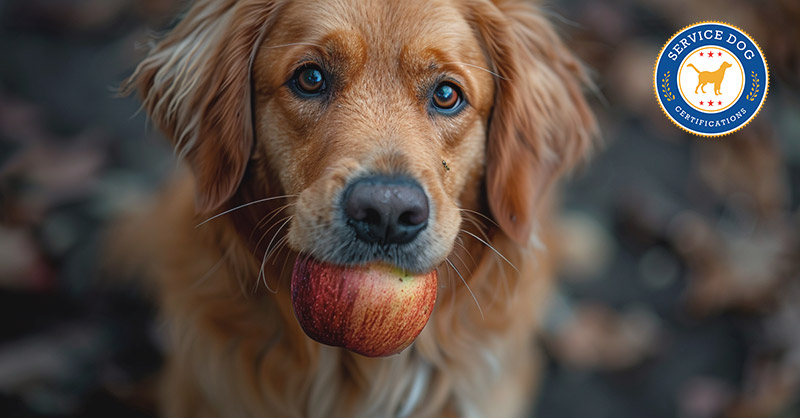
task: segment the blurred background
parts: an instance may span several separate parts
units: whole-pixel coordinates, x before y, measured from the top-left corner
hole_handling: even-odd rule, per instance
[[[544,380],[534,416],[541,418],[645,418],[800,418],[800,4],[800,0],[753,1],[555,0],[543,5],[579,56],[594,70],[600,94],[591,99],[602,127],[604,145],[589,163],[565,182],[560,227],[562,265],[559,290],[553,297],[542,338],[546,356]],[[161,360],[158,322],[144,296],[103,283],[96,271],[102,228],[124,209],[145,200],[175,169],[170,147],[146,122],[134,98],[116,98],[115,89],[143,56],[149,34],[168,27],[182,0],[0,0],[0,417],[150,417],[151,389]],[[680,131],[662,113],[653,96],[652,64],[664,43],[681,27],[703,20],[720,20],[740,27],[758,41],[771,68],[769,94],[761,113],[743,130],[723,138],[705,139]]]

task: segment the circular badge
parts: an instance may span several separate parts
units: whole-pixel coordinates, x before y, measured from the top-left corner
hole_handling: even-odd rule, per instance
[[[655,65],[654,76],[655,93],[664,113],[679,127],[696,135],[712,137],[724,135],[740,129],[756,116],[766,98],[769,82],[768,66],[762,53],[755,41],[736,27],[720,22],[702,22],[682,29],[667,42],[659,55]]]

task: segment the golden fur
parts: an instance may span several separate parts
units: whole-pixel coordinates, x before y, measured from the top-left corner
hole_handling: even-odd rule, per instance
[[[551,282],[550,262],[540,242],[547,242],[548,190],[554,179],[583,156],[593,134],[594,120],[581,93],[584,71],[535,7],[517,0],[413,0],[398,2],[351,0],[197,0],[174,30],[159,41],[128,82],[128,87],[140,89],[146,111],[173,142],[188,168],[147,212],[117,232],[140,245],[168,330],[168,353],[161,398],[164,417],[360,417],[521,416],[534,393],[535,361],[533,334]],[[439,269],[440,291],[433,317],[415,343],[400,354],[385,358],[368,358],[316,343],[305,336],[294,317],[288,289],[292,263],[299,252],[335,260],[337,240],[336,198],[348,181],[366,172],[407,175],[419,181],[431,201],[431,224],[415,242],[417,257],[403,266],[415,270]],[[285,86],[299,62],[321,60],[335,72],[335,95],[327,102],[300,100]],[[419,88],[444,74],[460,82],[469,104],[453,118],[430,114]]]

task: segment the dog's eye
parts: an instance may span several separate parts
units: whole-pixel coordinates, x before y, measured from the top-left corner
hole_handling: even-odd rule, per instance
[[[455,113],[461,106],[463,102],[461,91],[457,86],[449,82],[444,82],[439,84],[433,92],[432,103],[433,107],[438,111],[443,113],[450,114]]]
[[[318,95],[324,92],[326,84],[325,78],[322,70],[317,65],[310,65],[300,68],[293,77],[292,83],[296,90],[305,95]]]

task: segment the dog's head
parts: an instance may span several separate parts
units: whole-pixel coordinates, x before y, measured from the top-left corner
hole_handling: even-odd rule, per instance
[[[529,244],[538,199],[555,177],[585,153],[595,124],[582,95],[583,70],[536,8],[519,1],[460,0],[411,0],[400,2],[349,0],[198,0],[177,27],[158,43],[130,81],[141,90],[148,113],[168,135],[194,172],[197,185],[197,208],[204,214],[220,213],[245,187],[247,197],[293,196],[288,234],[292,249],[335,264],[361,264],[380,260],[414,272],[431,271],[451,252],[462,221],[461,209],[487,211],[507,236],[521,245]]]

